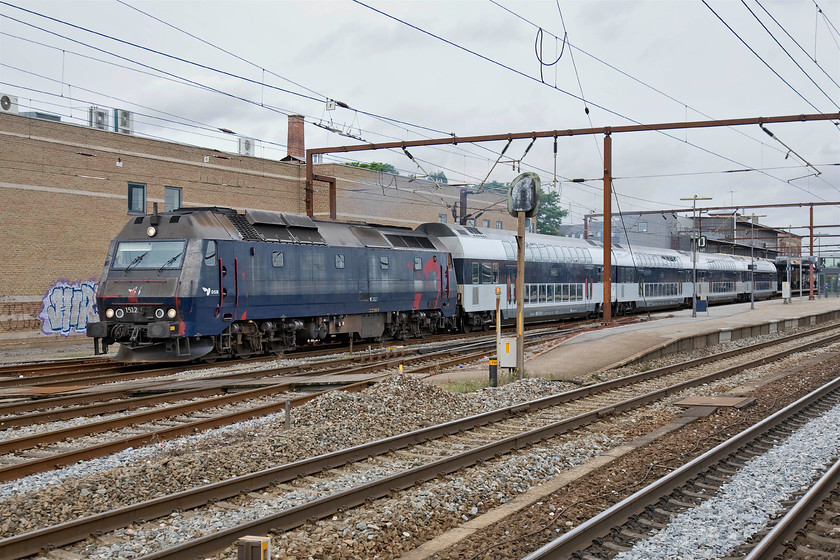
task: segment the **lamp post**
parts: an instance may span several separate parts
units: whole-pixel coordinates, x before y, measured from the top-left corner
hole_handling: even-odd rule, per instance
[[[754,261],[754,231],[755,219],[762,217],[766,217],[766,215],[756,214],[752,214],[750,215],[743,215],[740,217],[750,219],[751,229],[750,244],[751,252],[750,272],[751,270],[750,289],[750,297],[751,309],[754,309],[754,293],[755,289],[754,276],[754,270],[755,266]]]
[[[696,317],[696,306],[697,290],[696,269],[698,234],[694,233],[692,236],[692,311],[692,317]],[[696,200],[711,200],[713,197],[702,197],[694,194],[692,197],[688,197],[680,198],[680,200],[692,200],[692,225],[694,229],[696,226]]]

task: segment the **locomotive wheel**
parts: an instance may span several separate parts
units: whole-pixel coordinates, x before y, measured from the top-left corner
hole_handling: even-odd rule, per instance
[[[468,321],[464,320],[461,324],[461,330],[464,334],[468,334],[471,330],[471,326]]]

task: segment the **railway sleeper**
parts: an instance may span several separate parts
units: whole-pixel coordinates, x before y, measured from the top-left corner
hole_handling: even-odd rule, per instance
[[[805,560],[818,560],[820,559],[833,560],[837,558],[837,551],[825,551],[812,548],[809,546],[796,545],[795,549],[794,549],[796,557]]]
[[[823,536],[811,531],[806,531],[800,538],[807,545],[812,548],[825,552],[831,552],[835,554],[840,550],[840,541],[837,537]]]

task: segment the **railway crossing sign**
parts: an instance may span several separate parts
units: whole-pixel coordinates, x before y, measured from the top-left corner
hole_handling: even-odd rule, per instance
[[[524,212],[526,217],[530,218],[535,216],[539,210],[540,178],[536,173],[530,172],[526,172],[517,176],[510,184],[508,191],[508,211],[514,217],[518,217],[518,212]]]

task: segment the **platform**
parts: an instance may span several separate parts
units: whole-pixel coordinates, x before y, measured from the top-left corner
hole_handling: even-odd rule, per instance
[[[603,370],[659,355],[697,348],[745,337],[792,329],[801,326],[811,325],[840,318],[840,297],[810,300],[794,298],[790,304],[777,300],[755,302],[753,310],[749,303],[710,306],[707,312],[699,312],[693,318],[691,309],[651,313],[650,320],[586,332],[570,338],[551,350],[526,360],[525,368],[529,377],[548,377],[556,379],[576,379]]]

